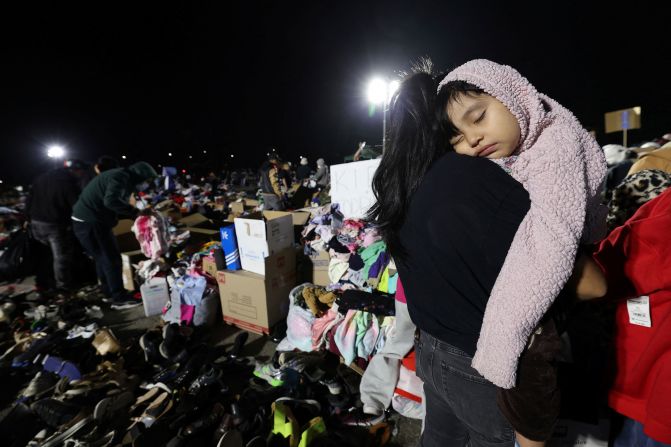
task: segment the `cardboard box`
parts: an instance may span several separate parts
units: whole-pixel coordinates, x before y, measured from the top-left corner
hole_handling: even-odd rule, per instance
[[[293,228],[294,234],[294,240],[297,241],[301,240],[303,230],[307,222],[310,220],[311,214],[307,212],[297,211],[291,211],[290,213],[292,217]]]
[[[182,217],[180,207],[171,200],[164,200],[156,205],[155,208],[159,213],[165,217],[171,222],[178,222]]]
[[[312,265],[312,276],[309,281],[316,285],[327,286],[331,283],[328,272],[329,271],[330,257],[329,253],[325,251],[321,251],[318,255],[309,257],[310,261]]]
[[[239,215],[243,213],[245,209],[245,205],[244,201],[239,201],[241,202],[234,202],[230,204],[230,209],[233,214]]]
[[[263,275],[265,271],[265,258],[293,245],[294,240],[292,216],[287,212],[265,211],[261,213],[255,213],[243,218],[235,218],[235,229],[242,267],[245,270]]]
[[[224,320],[243,329],[260,334],[268,334],[273,326],[287,316],[289,304],[288,295],[291,290],[296,284],[295,259],[295,252],[293,248],[287,248],[264,259],[266,276],[242,270],[238,271],[217,271],[217,277]]]
[[[167,280],[163,277],[154,277],[140,286],[140,290],[145,314],[147,317],[161,314],[163,309],[168,301],[170,301],[170,295]]]
[[[134,221],[130,219],[120,219],[112,231],[115,236],[120,252],[130,252],[140,249],[140,245],[131,229]]]
[[[135,274],[136,268],[132,265],[137,263],[140,261],[148,259],[143,255],[141,250],[135,250],[133,251],[125,252],[121,254],[122,262],[122,276],[124,288],[129,291],[134,291],[138,290],[138,285],[135,280]]]
[[[294,226],[300,226],[301,228],[305,226],[305,224],[309,221],[310,217],[311,214],[309,212],[301,211],[291,211],[290,213],[292,217],[292,222]]]
[[[202,258],[202,270],[213,277],[216,277],[217,273],[217,268],[215,260],[213,256],[206,256]]]
[[[188,227],[184,229],[190,232],[190,236],[189,240],[196,243],[203,244],[213,241],[220,241],[220,235],[219,230],[206,229],[202,228],[194,227]]]
[[[179,220],[179,223],[185,225],[190,228],[198,228],[203,229],[214,230],[218,231],[220,227],[233,224],[233,221],[225,221],[209,219],[199,213],[195,213]]]
[[[211,221],[203,215],[199,213],[195,213],[179,219],[178,223],[179,223],[187,227],[202,227],[202,225]]]

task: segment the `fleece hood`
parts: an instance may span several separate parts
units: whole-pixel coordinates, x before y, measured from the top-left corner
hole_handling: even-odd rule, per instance
[[[127,168],[133,178],[131,179],[137,183],[140,183],[152,178],[158,176],[157,172],[154,169],[149,163],[142,161],[134,164]]]

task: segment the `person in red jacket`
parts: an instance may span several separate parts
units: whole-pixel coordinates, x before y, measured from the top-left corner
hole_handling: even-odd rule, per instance
[[[623,225],[616,228],[601,243],[594,257],[604,271],[608,282],[608,297],[621,300],[616,309],[615,358],[615,370],[614,381],[609,393],[609,405],[617,412],[627,417],[623,431],[615,441],[614,447],[635,445],[658,446],[671,444],[671,232],[671,187],[660,195],[641,206]]]

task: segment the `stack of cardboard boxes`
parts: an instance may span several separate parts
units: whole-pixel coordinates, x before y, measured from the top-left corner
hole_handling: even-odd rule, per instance
[[[217,280],[219,287],[223,315],[226,322],[256,333],[269,333],[272,327],[287,316],[288,308],[288,296],[290,291],[296,284],[296,253],[294,247],[293,221],[290,213],[267,211],[235,219],[235,228],[242,270],[237,271],[223,270],[217,271]]]

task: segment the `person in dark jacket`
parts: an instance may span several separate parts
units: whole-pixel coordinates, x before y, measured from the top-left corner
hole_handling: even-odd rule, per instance
[[[280,175],[280,160],[276,155],[272,154],[262,166],[260,170],[260,186],[262,190],[262,194],[265,210],[284,210],[285,208],[283,201],[283,193],[281,188]]]
[[[308,159],[304,157],[301,157],[299,166],[296,170],[296,177],[299,182],[301,182],[306,179],[310,177],[311,171],[309,164]]]
[[[119,167],[119,163],[116,159],[108,155],[104,155],[99,157],[94,165],[87,169],[80,182],[82,190],[98,175],[105,171]]]
[[[121,257],[112,228],[117,224],[118,216],[135,218],[139,211],[129,203],[130,196],[136,191],[146,189],[148,182],[159,175],[147,162],[138,162],[127,168],[116,168],[101,173],[89,183],[74,206],[72,216],[74,233],[86,251],[95,261],[97,274],[102,284],[102,290],[108,302],[112,302],[114,308],[126,308],[140,303],[128,296],[123,286]]]
[[[313,178],[316,182],[318,187],[322,189],[326,187],[330,184],[330,180],[329,167],[325,163],[325,159],[321,158],[317,160],[317,170]]]
[[[52,288],[52,279],[55,279],[56,293],[67,293],[72,288],[72,265],[74,241],[70,216],[80,193],[79,183],[86,171],[87,166],[79,160],[70,160],[66,167],[49,171],[39,176],[34,182],[27,203],[26,210],[30,223],[32,237],[42,245],[51,249],[46,251],[38,250],[37,259],[36,284],[40,290],[45,291]]]

